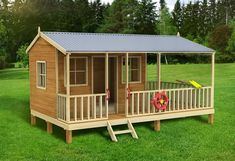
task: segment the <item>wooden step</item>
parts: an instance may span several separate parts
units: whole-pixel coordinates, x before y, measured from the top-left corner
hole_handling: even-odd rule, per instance
[[[128,129],[129,130],[125,130],[115,131],[114,132],[115,135],[122,134],[131,133],[132,131]]]
[[[138,139],[138,137],[134,128],[131,122],[129,121],[131,120],[127,120],[126,124],[128,125],[128,129],[126,130],[113,131],[112,125],[108,120],[107,123],[107,129],[112,140],[113,141],[117,142],[117,140],[116,135],[121,134],[131,133],[132,137],[136,139]]]

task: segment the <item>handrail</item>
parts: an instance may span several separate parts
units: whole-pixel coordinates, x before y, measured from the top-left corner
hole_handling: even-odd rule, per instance
[[[144,93],[153,92],[168,91],[173,91],[184,90],[197,89],[195,88],[180,88],[176,89],[167,89],[153,90],[149,90],[135,91],[131,91],[131,94]],[[204,89],[211,88],[211,86],[208,86],[204,87],[200,88],[200,89]]]
[[[70,123],[82,122],[94,120],[100,120],[107,119],[108,115],[108,105],[106,102],[109,100],[105,99],[106,97],[106,93],[102,93],[98,94],[94,94],[76,95],[72,95],[68,96],[64,94],[57,94],[57,118],[62,121],[64,121]],[[67,107],[66,101],[70,101],[70,107]],[[68,119],[66,119],[67,117],[67,111],[70,114]]]
[[[206,86],[208,87],[203,87],[198,89],[196,88],[189,88],[167,89],[156,90],[136,91],[131,91],[131,95],[129,100],[128,113],[127,117],[135,116],[150,115],[162,113],[176,112],[183,111],[196,110],[201,109],[212,108],[211,99],[211,95],[212,87],[210,86]],[[164,90],[169,100],[169,102],[166,110],[159,110],[155,108],[151,102],[156,92],[160,92]]]

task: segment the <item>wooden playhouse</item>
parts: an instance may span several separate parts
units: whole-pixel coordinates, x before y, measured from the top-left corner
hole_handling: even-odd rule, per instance
[[[27,49],[29,56],[30,86],[30,99],[31,121],[33,125],[36,123],[36,117],[47,121],[47,131],[52,134],[52,124],[56,125],[66,130],[66,143],[72,143],[72,130],[102,127],[106,127],[113,141],[117,141],[116,134],[131,133],[132,137],[138,138],[132,123],[154,121],[155,130],[160,131],[160,120],[202,115],[208,115],[208,122],[213,124],[214,104],[214,59],[215,51],[208,48],[185,39],[179,36],[136,35],[130,34],[77,33],[63,32],[41,32],[39,27],[38,34]],[[178,82],[165,82],[161,81],[161,55],[166,54],[180,54],[190,54],[203,55],[211,57],[211,85],[197,88],[187,84]],[[157,62],[156,72],[157,76],[157,81],[147,81],[147,53],[156,54]],[[153,102],[154,96],[163,91],[168,100],[165,110],[157,109]],[[113,131],[112,125],[128,124],[128,130]]]

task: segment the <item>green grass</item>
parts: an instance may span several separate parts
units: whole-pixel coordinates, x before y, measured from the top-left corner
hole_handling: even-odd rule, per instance
[[[130,161],[135,160],[147,161],[152,160],[164,160],[179,161],[183,160],[192,161],[235,161],[235,71],[235,64],[221,64],[216,65],[215,96],[215,106],[216,112],[214,125],[207,124],[207,117],[203,116],[162,121],[161,128],[161,132],[157,132],[153,131],[153,122],[148,123],[134,124],[137,133],[139,137],[138,141],[134,139],[129,135],[119,135],[117,143],[111,142],[106,128],[102,128],[86,130],[81,130],[73,132],[73,143],[69,145],[65,143],[65,133],[63,129],[55,127],[52,135],[47,134],[45,122],[39,119],[36,126],[30,126],[29,100],[29,91],[28,70],[4,70],[0,71],[0,160],[10,160],[14,161],[19,160],[64,160],[68,161],[73,160],[81,160],[85,161],[92,160],[103,160],[119,161],[126,160]],[[205,84],[209,83],[208,74],[210,72],[209,65],[162,65],[163,80],[173,80],[180,79],[184,80],[193,79]],[[155,66],[150,65],[148,71],[150,74],[150,79],[154,79],[155,70]]]

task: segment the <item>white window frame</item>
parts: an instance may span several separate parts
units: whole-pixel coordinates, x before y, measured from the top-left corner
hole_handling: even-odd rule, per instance
[[[46,82],[47,76],[47,68],[46,61],[36,61],[36,87],[40,89],[44,89],[45,91],[47,84],[46,85],[47,80]],[[41,76],[45,76],[45,87],[39,86],[38,82],[39,83],[38,81],[39,77],[38,78],[39,74]],[[40,63],[45,64],[45,74],[40,74],[38,70],[38,64]]]
[[[86,76],[85,75],[86,80],[84,81],[87,83],[83,84],[70,84],[69,82],[70,86],[71,87],[84,86],[88,86],[88,57],[84,56],[74,56],[70,57],[70,60],[73,59],[83,59],[85,58],[86,67],[85,71],[86,70],[85,72]],[[66,61],[66,57],[64,60],[64,84],[65,88],[67,85],[66,80],[67,82],[66,76],[67,78],[67,73],[66,66],[67,68]],[[69,70],[70,72],[72,71],[70,70]],[[75,78],[76,79],[76,75]],[[76,80],[74,81],[76,82]],[[76,71],[75,72],[76,74]]]
[[[139,68],[140,72],[139,77],[139,81],[132,81],[129,79],[128,78],[128,83],[132,84],[137,83],[142,83],[142,78],[141,80],[142,76],[142,62],[141,64],[142,60],[142,56],[129,56],[128,63],[130,59],[133,58],[138,58],[139,59],[139,63],[140,67],[139,66],[140,70]],[[125,59],[125,56],[122,57],[121,67],[122,73],[121,72],[122,78],[122,84],[126,84],[126,83],[123,77],[123,63]],[[131,70],[128,71],[131,72]],[[131,73],[127,74],[130,75],[130,74]],[[129,66],[129,63],[128,64]]]

